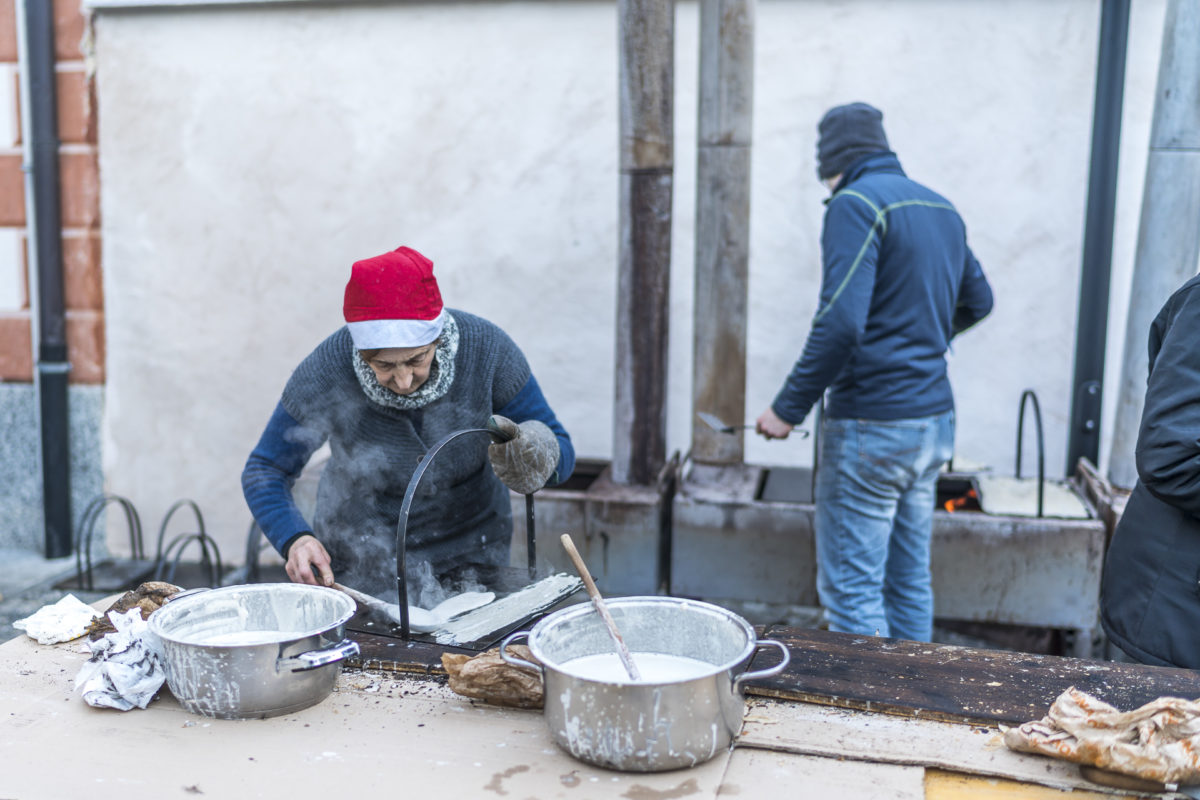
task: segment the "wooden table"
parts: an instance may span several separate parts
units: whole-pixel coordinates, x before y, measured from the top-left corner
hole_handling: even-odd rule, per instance
[[[1122,710],[1131,710],[1164,695],[1200,699],[1200,673],[1188,670],[923,643],[772,625],[762,635],[786,644],[792,660],[782,675],[749,683],[748,694],[971,724],[1018,724],[1043,717],[1054,700],[1066,689],[1073,686]],[[778,656],[766,650],[755,659],[752,668],[762,668]]]
[[[783,626],[759,628],[761,638],[779,640],[788,647],[792,659],[783,674],[746,683],[748,695],[967,724],[1014,725],[1043,717],[1054,700],[1072,685],[1123,710],[1130,710],[1161,696],[1200,698],[1200,673],[1187,670],[914,642]],[[356,633],[350,634],[360,643],[361,655],[356,664],[364,668],[415,674],[444,674],[439,656],[444,652],[469,652],[473,651]],[[762,669],[777,661],[779,655],[769,647],[755,656],[750,669]]]
[[[131,791],[148,796],[258,797],[402,794],[445,797],[532,797],[567,800],[626,800],[630,798],[837,797],[841,800],[976,800],[980,798],[1081,800],[1122,796],[1084,781],[1074,764],[1006,750],[995,724],[966,724],[922,717],[1007,719],[1054,695],[1059,682],[1100,671],[1112,675],[1141,674],[1144,695],[1171,684],[1169,671],[1062,659],[1034,658],[961,648],[943,648],[795,629],[770,629],[765,634],[787,642],[796,660],[780,678],[754,682],[737,746],[692,769],[650,774],[617,773],[580,763],[554,746],[540,712],[493,707],[455,695],[437,678],[443,647],[360,634],[361,659],[343,670],[334,693],[313,708],[264,720],[211,720],[188,713],[166,691],[146,709],[124,713],[87,707],[71,689],[84,659],[76,643],[43,647],[22,636],[0,646],[0,764],[0,796],[39,800],[65,797],[128,798]],[[1001,714],[992,683],[1041,668],[1043,678],[1021,683],[1010,699],[1026,696]],[[966,709],[972,698],[985,697],[987,709]],[[778,655],[764,649],[761,667]]]

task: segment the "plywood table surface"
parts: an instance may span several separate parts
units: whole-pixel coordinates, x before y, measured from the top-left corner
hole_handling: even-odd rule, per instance
[[[988,788],[991,797],[1049,797],[1074,788],[1072,799],[1092,796],[1073,766],[996,748],[996,725],[963,725],[831,706],[832,694],[819,703],[761,696],[803,690],[796,682],[757,682],[736,748],[694,768],[663,773],[617,773],[579,762],[553,744],[540,712],[493,707],[453,694],[439,677],[441,648],[390,641],[365,641],[362,668],[343,668],[335,693],[311,709],[266,720],[222,721],[187,713],[165,690],[147,709],[122,712],[90,708],[73,691],[74,678],[87,656],[74,644],[42,646],[23,636],[0,645],[0,764],[0,798],[106,798],[198,796],[229,798],[406,795],[435,797],[591,800],[649,800],[828,795],[836,791],[839,800],[862,798],[963,798]],[[794,654],[805,639],[814,648],[810,633],[788,633]],[[1126,795],[1097,789],[1106,797]]]
[[[290,798],[338,797],[523,798],[594,800],[617,798],[717,797],[731,752],[691,769],[657,774],[620,773],[591,767],[554,746],[540,712],[492,707],[457,696],[439,681],[393,674],[343,670],[334,694],[307,710],[270,719],[237,721],[209,719],[186,712],[166,690],[145,709],[124,712],[88,707],[73,690],[74,677],[87,657],[71,645],[41,646],[22,636],[0,647],[0,797],[40,800],[129,798],[133,797]]]

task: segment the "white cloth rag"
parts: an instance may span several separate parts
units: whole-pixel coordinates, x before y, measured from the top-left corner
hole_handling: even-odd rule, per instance
[[[155,636],[149,629],[138,607],[124,613],[108,612],[109,619],[117,630],[90,644],[91,658],[81,668],[76,678],[75,690],[81,692],[85,702],[94,707],[107,707],[125,711],[136,707],[145,708],[161,687],[165,679],[162,656]]]
[[[13,626],[44,645],[70,641],[84,635],[94,619],[100,616],[95,609],[84,603],[72,594],[68,594],[56,603],[42,607],[31,616],[12,622]]]
[[[1071,686],[1056,699],[1043,719],[1024,723],[1016,728],[1001,728],[1005,745],[1014,750],[1042,754],[1166,784],[1200,784],[1200,701],[1171,697],[1160,697],[1132,711],[1124,712]]]

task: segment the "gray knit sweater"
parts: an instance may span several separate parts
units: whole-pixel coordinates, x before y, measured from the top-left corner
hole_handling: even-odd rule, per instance
[[[395,589],[397,519],[409,480],[424,454],[446,435],[465,428],[482,428],[493,411],[506,405],[530,379],[530,366],[516,344],[496,325],[463,311],[453,311],[460,337],[454,364],[454,379],[446,394],[422,407],[405,410],[383,406],[367,398],[352,367],[353,344],[346,327],[332,334],[296,368],[281,397],[282,406],[316,440],[329,440],[332,451],[319,483],[314,532],[331,554],[334,572],[341,582],[380,596]],[[508,552],[512,518],[508,492],[488,464],[485,434],[462,436],[442,448],[424,474],[411,505],[407,527],[407,562],[429,561],[436,570],[458,562],[503,563]]]

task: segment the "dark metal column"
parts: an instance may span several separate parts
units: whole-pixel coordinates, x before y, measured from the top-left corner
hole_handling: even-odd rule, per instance
[[[1130,0],[1103,0],[1098,51],[1088,194],[1078,306],[1078,316],[1066,472],[1072,474],[1080,457],[1086,457],[1095,464],[1098,460],[1103,380],[1107,333],[1113,228],[1130,5]]]
[[[618,484],[653,485],[666,462],[666,403],[673,164],[673,100],[674,0],[619,0],[620,212],[615,384],[613,479]]]
[[[54,22],[50,0],[23,0],[17,4],[22,62],[22,112],[24,116],[26,214],[30,241],[30,269],[36,290],[36,385],[39,404],[45,551],[47,559],[68,556],[72,551],[70,487],[68,376],[65,306],[61,238],[60,189],[58,157],[59,146],[56,105]]]

